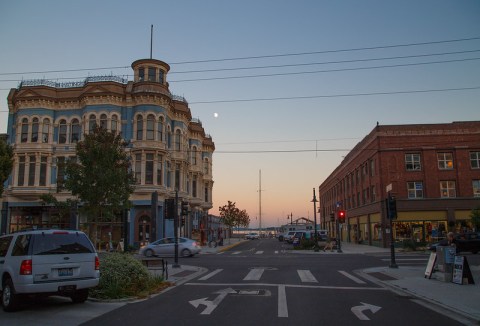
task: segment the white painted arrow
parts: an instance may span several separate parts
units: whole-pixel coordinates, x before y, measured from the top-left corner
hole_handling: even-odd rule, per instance
[[[362,305],[352,307],[351,310],[360,320],[371,320],[362,312],[366,310],[371,310],[373,314],[374,313],[375,313],[381,309],[381,307],[366,303],[361,302]]]
[[[201,313],[201,314],[205,314],[210,315],[213,311],[221,302],[228,294],[233,294],[237,293],[236,291],[231,288],[227,288],[216,292],[213,293],[215,294],[219,294],[215,299],[211,301],[206,299],[208,299],[208,297],[203,298],[189,301],[189,303],[193,305],[196,309],[197,308],[201,305],[205,305],[206,307]]]

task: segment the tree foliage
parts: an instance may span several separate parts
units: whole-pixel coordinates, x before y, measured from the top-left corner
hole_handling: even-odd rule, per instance
[[[219,207],[219,212],[223,223],[230,229],[234,227],[247,227],[250,223],[250,219],[248,214],[245,210],[241,210],[237,208],[235,202],[228,201],[228,204],[223,206],[224,207]]]
[[[480,230],[480,207],[479,207],[472,209],[470,216],[472,221],[473,227],[475,228],[475,232],[476,231]]]
[[[3,139],[0,139],[0,197],[3,193],[4,189],[4,183],[8,178],[11,172],[13,165],[13,150],[11,146],[6,143]]]
[[[99,221],[108,222],[126,206],[131,193],[133,192],[134,178],[129,157],[125,150],[127,144],[119,135],[102,128],[96,128],[93,132],[85,135],[85,140],[77,143],[76,152],[76,158],[68,161],[66,165],[65,176],[65,188],[71,191],[72,195],[77,196],[82,204],[82,212],[86,214],[88,220],[94,228]]]

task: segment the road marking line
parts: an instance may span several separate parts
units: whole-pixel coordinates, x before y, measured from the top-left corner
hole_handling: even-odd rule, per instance
[[[309,270],[297,270],[297,272],[302,282],[307,282],[318,283],[317,279],[314,276]]]
[[[264,251],[258,251],[254,254],[263,254]]]
[[[278,317],[282,317],[283,318],[288,317],[288,310],[286,294],[286,286],[284,285],[279,285],[278,288]]]
[[[222,271],[224,270],[222,269],[217,269],[215,270],[199,279],[199,280],[204,281],[209,279],[215,275],[221,272]]]
[[[366,282],[348,273],[344,271],[337,271],[348,278],[352,280],[358,284],[366,284]]]
[[[280,252],[277,250],[276,249],[275,254],[278,254]]]
[[[237,252],[233,252],[232,255],[237,255],[241,253],[241,251],[235,251]]]
[[[191,283],[184,283],[184,285],[195,286],[214,286],[212,287],[227,286],[233,287],[240,286],[245,286],[258,287],[262,286],[269,287],[274,287],[283,286],[291,288],[308,288],[313,289],[346,290],[374,291],[389,291],[389,288],[376,287],[354,286],[347,286],[349,287],[341,286],[326,286],[316,285],[294,284],[286,284],[264,283],[197,283],[193,282]]]
[[[266,269],[260,268],[262,269],[253,268],[255,269],[251,269],[250,271],[247,275],[243,280],[245,281],[260,280],[260,279],[262,275],[265,270]]]

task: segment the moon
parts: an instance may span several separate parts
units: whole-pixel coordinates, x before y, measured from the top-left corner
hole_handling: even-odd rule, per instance
[[[216,118],[219,116],[217,112],[216,111],[213,115],[215,119]]]

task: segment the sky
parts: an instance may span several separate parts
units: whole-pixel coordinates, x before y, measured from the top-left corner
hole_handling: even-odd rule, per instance
[[[199,118],[206,132],[212,136],[216,149],[213,158],[213,207],[210,214],[218,214],[218,208],[232,201],[249,214],[252,227],[278,226],[289,222],[288,216],[314,218],[313,192],[341,162],[343,157],[379,123],[383,125],[429,123],[445,123],[480,119],[480,1],[410,0],[397,1],[377,0],[311,0],[263,0],[119,1],[84,0],[80,1],[0,1],[0,133],[6,133],[8,112],[7,96],[10,89],[17,87],[21,80],[44,78],[56,81],[79,81],[88,76],[117,75],[132,79],[131,62],[150,56],[150,26],[154,24],[152,57],[170,63],[171,69],[167,77],[171,93],[186,97],[194,118]]]

